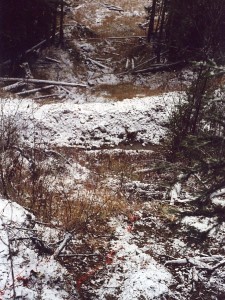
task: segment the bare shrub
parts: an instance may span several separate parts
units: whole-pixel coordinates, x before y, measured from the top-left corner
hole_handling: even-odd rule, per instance
[[[113,192],[106,188],[102,188],[101,184],[91,179],[86,181],[79,190],[75,179],[71,179],[68,171],[68,167],[72,168],[72,165],[62,152],[57,152],[57,149],[47,149],[46,145],[41,141],[36,139],[35,134],[33,134],[33,141],[26,144],[20,139],[20,127],[17,114],[18,110],[12,115],[6,113],[7,109],[2,107],[0,118],[0,190],[3,196],[14,200],[32,212],[42,221],[47,222],[51,222],[68,230],[78,230],[87,231],[92,229],[90,224],[106,224],[109,218],[118,214],[126,214],[128,205],[126,199],[117,193]],[[72,182],[67,186],[66,179],[67,177]]]

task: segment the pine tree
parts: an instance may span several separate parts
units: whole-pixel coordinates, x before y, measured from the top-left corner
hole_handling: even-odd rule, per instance
[[[1,13],[0,26],[0,61],[2,61],[9,58],[13,60],[18,59],[19,56],[23,55],[26,50],[44,39],[49,41],[51,36],[53,36],[53,41],[56,31],[57,19],[57,9],[63,1],[59,0],[0,0],[0,9]],[[61,37],[63,37],[62,30],[61,31]],[[61,15],[63,18],[63,13]]]
[[[170,158],[173,162],[183,160],[187,164],[182,166],[182,172],[189,174],[198,174],[200,181],[199,188],[195,191],[199,193],[194,203],[201,209],[211,205],[211,200],[210,195],[217,191],[225,188],[225,92],[222,83],[222,73],[218,66],[213,61],[208,61],[197,65],[199,69],[197,76],[187,93],[187,97],[180,102],[171,117],[170,126]]]
[[[217,57],[221,58],[221,53],[225,48],[224,31],[225,33],[225,0],[219,0],[209,1],[207,0],[170,0],[168,8],[168,19],[166,29],[166,41],[169,47],[169,60],[178,60],[179,58],[204,59],[211,57]]]

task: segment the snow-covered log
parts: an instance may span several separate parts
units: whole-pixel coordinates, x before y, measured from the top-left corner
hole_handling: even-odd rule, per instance
[[[6,91],[11,91],[17,89],[17,88],[25,86],[27,84],[23,81],[19,81],[13,84],[11,84],[2,88],[2,90],[8,92]]]
[[[87,85],[83,84],[76,83],[72,83],[60,81],[43,80],[41,79],[32,79],[14,78],[0,77],[0,81],[3,82],[9,82],[22,81],[26,83],[42,84],[57,85],[67,86],[76,87],[87,87]]]
[[[33,93],[41,91],[50,89],[54,87],[54,85],[49,85],[44,87],[28,90],[17,93],[17,95],[22,96]]]

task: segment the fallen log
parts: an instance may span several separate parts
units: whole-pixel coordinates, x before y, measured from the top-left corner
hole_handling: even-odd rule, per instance
[[[45,90],[50,89],[54,87],[54,85],[49,85],[44,87],[28,90],[17,93],[16,94],[16,95],[21,96],[22,96],[33,93]]]
[[[10,91],[14,90],[19,87],[22,87],[26,85],[26,83],[22,81],[18,81],[20,82],[17,82],[13,84],[6,86],[1,89],[4,91]]]
[[[97,37],[87,38],[87,40],[97,40],[101,39],[99,40],[115,39],[123,39],[138,38],[146,38],[146,36],[120,36],[116,37]]]
[[[171,63],[169,64],[153,65],[148,68],[143,69],[139,70],[135,70],[131,73],[134,74],[140,74],[153,72],[166,71],[171,69],[175,67],[181,66],[185,63],[182,61],[178,61],[180,62]]]
[[[83,84],[75,83],[71,83],[60,81],[56,81],[46,80],[38,79],[14,78],[0,77],[0,82],[10,82],[21,81],[26,83],[43,84],[55,85],[60,86],[60,85],[64,86],[79,87],[87,87],[87,85]]]

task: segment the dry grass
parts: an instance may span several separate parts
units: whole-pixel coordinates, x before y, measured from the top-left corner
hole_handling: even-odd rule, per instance
[[[126,99],[131,99],[135,97],[139,97],[155,96],[160,95],[163,93],[169,92],[169,88],[167,86],[163,85],[154,89],[149,88],[151,87],[143,86],[138,86],[131,83],[119,83],[121,84],[113,85],[107,84],[98,86],[91,92],[98,97],[99,96],[104,96],[107,98],[120,101]]]
[[[137,36],[141,36],[145,35],[145,32],[137,25],[143,22],[143,18],[142,17],[138,17],[122,16],[124,15],[119,16],[114,14],[115,15],[107,15],[103,20],[101,24],[102,25],[93,26],[93,29],[99,36],[104,37],[122,37]]]
[[[130,12],[131,16],[126,15],[126,14],[108,10],[102,6],[102,2],[100,1],[84,2],[84,7],[79,9],[75,10],[73,15],[68,15],[68,21],[73,20],[81,24],[85,25],[89,28],[93,30],[98,34],[106,36],[115,35],[115,36],[136,35],[143,34],[137,24],[143,22],[143,16],[136,15],[135,12],[132,17],[132,12],[139,11],[143,11],[144,16],[144,4],[139,1],[134,0],[124,1],[114,1],[110,0],[112,1],[107,1],[108,4],[119,6],[123,9],[125,13]],[[100,22],[95,25],[93,21],[97,19],[100,15]],[[104,16],[101,11],[101,10],[104,10]],[[120,25],[123,24],[123,26]]]
[[[94,231],[100,224],[106,226],[108,220],[112,217],[120,215],[126,215],[128,212],[128,208],[129,206],[125,198],[118,194],[114,195],[108,190],[105,188],[99,190],[88,192],[84,193],[80,198],[64,200],[58,203],[57,202],[58,208],[57,217],[62,223],[64,228],[68,230],[72,230],[76,229],[76,232],[80,231],[84,232],[90,232],[92,223],[95,227]]]
[[[1,188],[7,197],[16,201],[21,205],[36,215],[41,221],[53,223],[67,230],[74,230],[84,232],[90,232],[92,228],[91,224],[95,224],[95,228],[107,226],[107,222],[111,217],[119,215],[127,215],[130,211],[131,204],[127,200],[120,191],[115,192],[111,190],[104,185],[104,179],[100,175],[96,175],[89,177],[83,182],[72,181],[68,172],[65,161],[60,154],[50,158],[46,155],[41,146],[35,145],[34,149],[25,148],[19,144],[16,133],[11,147],[4,151],[3,157],[7,158],[7,162],[1,165],[1,169],[4,174],[4,178],[0,182]],[[80,161],[84,160],[79,153],[75,153],[73,148],[73,157],[75,160],[79,156]],[[70,154],[64,151],[63,158],[71,160]],[[122,168],[115,165],[113,172],[117,172],[116,168]],[[70,182],[68,187],[66,183],[67,177]],[[15,148],[19,147],[19,153]]]
[[[54,182],[50,182],[47,173],[52,172],[53,177],[55,172],[48,170],[41,169],[33,182],[32,177],[27,171],[19,171],[21,177],[18,179],[19,173],[14,178],[14,188],[17,188],[17,196],[13,192],[14,199],[21,205],[27,208],[38,217],[41,221],[53,223],[67,230],[85,231],[89,231],[89,225],[93,223],[98,224],[106,224],[110,217],[123,214],[126,215],[129,205],[126,199],[119,192],[115,193],[106,188],[94,185],[88,182],[86,184],[87,188],[83,187],[81,192],[74,190],[68,190],[64,183],[60,186],[49,189],[49,186],[54,185]]]

